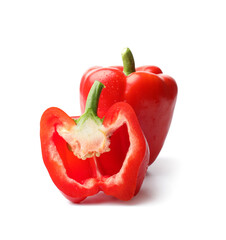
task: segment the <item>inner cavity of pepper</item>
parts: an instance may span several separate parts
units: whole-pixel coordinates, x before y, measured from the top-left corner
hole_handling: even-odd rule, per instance
[[[73,179],[82,184],[86,180],[90,178],[97,178],[102,176],[109,177],[119,172],[122,166],[128,152],[130,144],[128,130],[126,123],[118,128],[111,134],[109,143],[105,151],[101,152],[96,151],[95,154],[92,153],[83,160],[74,154],[68,146],[68,142],[56,131],[54,132],[53,137],[53,141],[62,160],[68,176]]]

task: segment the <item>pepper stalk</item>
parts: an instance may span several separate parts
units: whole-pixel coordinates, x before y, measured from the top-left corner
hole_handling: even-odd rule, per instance
[[[134,72],[135,72],[135,63],[133,55],[130,49],[128,48],[124,48],[126,49],[123,49],[122,53],[123,69],[124,74],[127,76]]]
[[[84,114],[79,118],[74,120],[76,124],[70,132],[66,132],[58,128],[58,132],[66,141],[68,145],[68,149],[74,153],[74,155],[83,160],[95,156],[99,157],[102,153],[110,151],[109,144],[110,146],[110,141],[105,128],[102,124],[103,120],[97,116],[97,110],[99,98],[102,90],[105,86],[101,82],[95,81],[93,85],[90,90],[87,100]]]

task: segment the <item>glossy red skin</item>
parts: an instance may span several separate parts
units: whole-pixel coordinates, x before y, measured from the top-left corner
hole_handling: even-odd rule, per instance
[[[68,149],[67,144],[58,134],[56,130],[58,126],[63,126],[69,131],[75,124],[74,120],[59,108],[50,108],[45,111],[42,116],[40,126],[40,134],[43,160],[51,178],[56,186],[63,194],[69,200],[76,203],[80,202],[89,196],[95,195],[100,191],[125,201],[130,199],[139,192],[141,186],[146,173],[149,159],[149,149],[147,143],[133,109],[127,103],[117,103],[112,106],[106,114],[103,124],[106,128],[110,128],[113,124],[119,120],[119,116],[123,116],[126,121],[126,127],[119,128],[119,132],[113,134],[111,138],[110,152],[104,153],[97,159],[95,164],[94,158],[88,158],[84,160],[79,159]],[[126,139],[128,144],[134,143],[129,147],[133,150],[128,153],[128,146],[122,146]],[[127,156],[128,160],[124,160],[125,156]],[[128,134],[128,140],[126,138]],[[126,128],[130,131],[125,130]]]
[[[162,73],[161,69],[155,66],[145,66],[136,68],[136,72],[132,73],[127,77],[123,72],[123,67],[119,66],[106,68],[98,67],[94,67],[88,70],[82,77],[80,87],[80,97],[81,111],[84,112],[86,100],[90,89],[94,81],[97,80],[103,83],[106,87],[102,92],[99,102],[98,109],[98,116],[102,117],[112,104],[122,101],[129,103],[135,111],[142,129],[148,142],[150,150],[150,156],[149,165],[152,164],[157,157],[163,145],[170,126],[173,114],[177,96],[177,84],[173,78]]]

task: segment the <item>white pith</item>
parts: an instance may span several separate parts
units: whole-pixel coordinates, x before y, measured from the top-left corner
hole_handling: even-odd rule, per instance
[[[83,160],[95,156],[99,157],[102,153],[110,151],[109,145],[110,145],[109,135],[106,133],[108,132],[106,128],[102,125],[98,124],[93,120],[91,119],[87,119],[83,125],[81,126],[76,125],[69,130],[66,130],[63,126],[59,126],[57,129],[58,134],[69,144],[74,155]]]

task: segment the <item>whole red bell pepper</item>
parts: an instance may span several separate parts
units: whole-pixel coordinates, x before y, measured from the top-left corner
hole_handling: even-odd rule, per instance
[[[123,66],[117,66],[105,68],[99,67],[94,67],[88,70],[82,77],[80,87],[80,101],[82,113],[84,110],[88,93],[94,81],[97,79],[106,86],[100,98],[98,109],[98,116],[103,117],[111,105],[117,102],[123,101],[129,103],[135,111],[142,129],[148,142],[150,150],[150,155],[149,166],[156,159],[163,145],[171,123],[177,96],[177,84],[173,78],[162,73],[161,69],[155,66],[146,66],[135,68],[134,58],[130,50],[127,48],[122,52]]]
[[[128,200],[138,193],[147,170],[149,155],[149,149],[134,111],[128,104],[123,102],[114,104],[107,112],[103,120],[97,117],[97,108],[99,96],[104,85],[96,81],[90,91],[86,105],[85,112],[80,118],[70,117],[64,112],[58,108],[53,107],[46,110],[42,116],[40,126],[40,132],[42,153],[44,162],[51,178],[60,191],[70,200],[74,202],[79,202],[90,196],[102,191],[107,194],[122,200]]]

